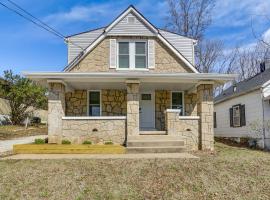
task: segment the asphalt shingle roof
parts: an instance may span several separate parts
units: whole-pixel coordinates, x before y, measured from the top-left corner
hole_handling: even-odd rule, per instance
[[[254,76],[250,78],[235,84],[234,84],[220,94],[216,97],[214,98],[214,102],[218,102],[226,100],[235,96],[237,96],[243,93],[245,93],[257,88],[261,87],[263,84],[269,80],[270,80],[270,69],[266,69],[265,71]],[[236,90],[234,93],[233,89],[236,85]]]

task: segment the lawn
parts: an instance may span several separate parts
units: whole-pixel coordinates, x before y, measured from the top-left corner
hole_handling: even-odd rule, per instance
[[[212,154],[206,153],[196,153],[201,158],[196,160],[172,159],[134,160],[20,160],[0,161],[0,199],[55,199],[59,200],[80,199],[270,199],[270,153],[242,148],[232,147],[220,143],[216,143],[216,153]]]
[[[3,125],[5,126],[0,126],[0,140],[4,140],[9,139],[20,137],[38,135],[46,135],[47,133],[47,126],[43,125],[35,126],[31,126],[26,129],[25,128],[24,126],[10,125]]]

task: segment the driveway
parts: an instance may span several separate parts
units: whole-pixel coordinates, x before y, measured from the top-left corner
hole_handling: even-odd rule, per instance
[[[35,139],[38,138],[45,138],[48,136],[46,135],[38,135],[34,136],[31,136],[16,138],[8,140],[0,140],[0,154],[3,154],[7,152],[12,151],[14,143],[15,144],[26,144],[34,142]]]

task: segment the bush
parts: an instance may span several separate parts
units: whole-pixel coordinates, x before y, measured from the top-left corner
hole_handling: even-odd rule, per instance
[[[72,143],[68,140],[62,140],[62,144],[70,144]]]
[[[92,143],[92,141],[87,140],[85,141],[81,144],[85,144],[86,146],[86,144],[91,145]]]
[[[104,144],[107,145],[112,145],[114,143],[111,141],[105,141]]]
[[[35,139],[34,143],[37,144],[45,144],[46,140],[45,142],[45,139],[44,139],[39,138]]]

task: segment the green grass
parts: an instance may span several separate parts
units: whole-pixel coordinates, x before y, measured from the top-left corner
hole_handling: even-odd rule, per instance
[[[216,153],[199,152],[195,154],[201,158],[197,160],[191,159],[161,159],[125,160],[121,159],[113,160],[10,160],[0,161],[0,199],[55,199],[59,200],[80,199],[80,200],[89,199],[201,199],[270,199],[270,153],[242,148],[232,147],[220,143],[216,143]]]
[[[6,125],[4,126],[0,126],[0,140],[5,140],[14,138],[27,136],[42,135],[47,135],[47,126],[43,125],[39,125],[38,127],[34,126],[31,126],[26,129],[25,128],[24,126],[12,125]]]

